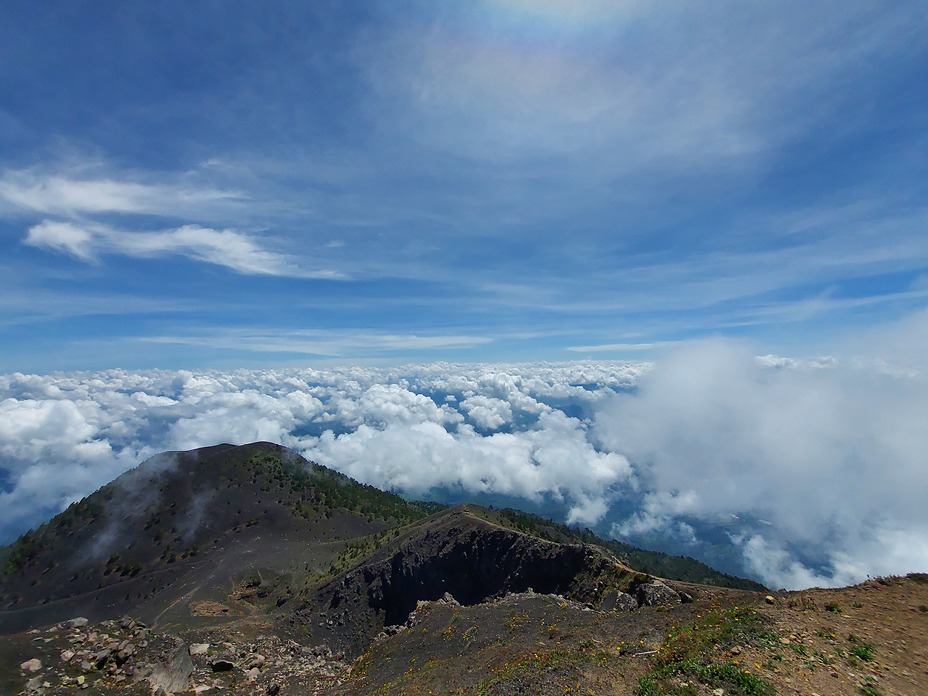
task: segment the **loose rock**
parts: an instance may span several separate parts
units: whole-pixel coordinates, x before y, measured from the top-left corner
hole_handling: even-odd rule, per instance
[[[266,659],[263,655],[256,653],[252,653],[242,660],[240,667],[243,671],[248,671],[254,668],[260,669],[266,663]]]
[[[23,671],[33,673],[39,671],[42,667],[42,663],[38,658],[34,658],[29,660],[22,663],[20,667]]]

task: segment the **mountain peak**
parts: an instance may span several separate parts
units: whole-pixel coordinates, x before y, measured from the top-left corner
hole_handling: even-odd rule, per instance
[[[295,452],[274,443],[258,442],[239,446],[224,444],[187,451],[165,452],[148,459],[23,537],[3,551],[3,575],[0,582],[0,628],[24,626],[35,620],[61,621],[79,605],[87,615],[105,617],[130,609],[149,619],[174,598],[176,580],[216,577],[215,561],[232,573],[246,566],[228,559],[248,551],[258,563],[266,553],[282,553],[289,545],[328,543],[377,532],[390,526],[423,517],[425,512],[399,497],[358,483],[345,476],[305,460]]]

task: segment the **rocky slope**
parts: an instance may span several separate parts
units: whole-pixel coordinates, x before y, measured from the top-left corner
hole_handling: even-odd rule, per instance
[[[686,586],[695,600],[601,612],[562,596],[525,591],[465,607],[449,599],[419,603],[404,623],[381,635],[356,659],[317,643],[297,641],[274,632],[279,625],[258,616],[170,633],[154,630],[129,618],[93,624],[77,619],[0,639],[0,694],[161,694],[360,695],[454,694],[476,696],[524,694],[578,694],[654,696],[658,694],[748,696],[780,694],[833,695],[928,694],[928,576],[915,574],[902,578],[881,578],[855,587],[765,595],[715,587]]]
[[[66,694],[81,691],[102,694],[200,693],[287,694],[625,694],[928,693],[928,576],[884,579],[850,589],[777,594],[659,579],[632,569],[615,544],[521,513],[469,506],[440,510],[359,484],[268,443],[163,454],[113,482],[3,551],[0,623],[0,693]],[[758,587],[683,561],[686,576]]]
[[[339,554],[346,541],[425,517],[426,511],[395,496],[357,483],[337,473],[303,460],[291,451],[269,442],[238,447],[223,445],[186,452],[167,452],[148,460],[23,537],[0,554],[0,633],[62,620],[78,614],[94,619],[116,618],[129,611],[149,622],[170,619],[170,609],[180,602],[221,600],[242,577],[258,571],[278,578],[277,599],[286,599],[295,579],[325,567]]]
[[[638,594],[664,587],[629,568],[601,548],[590,545],[557,543],[532,537],[491,523],[476,514],[480,509],[460,507],[430,517],[407,528],[368,555],[364,561],[321,586],[309,590],[301,608],[289,620],[295,631],[356,655],[382,630],[405,623],[420,602],[440,599],[469,606],[532,590],[543,594],[558,594],[599,608],[605,601],[611,606],[638,606]],[[665,588],[669,601],[679,601],[678,594]]]

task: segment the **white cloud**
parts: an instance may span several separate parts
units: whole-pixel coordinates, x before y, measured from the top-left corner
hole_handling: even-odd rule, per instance
[[[464,399],[459,406],[477,426],[489,430],[496,430],[512,421],[512,410],[508,402],[501,399],[480,395],[476,395]]]
[[[151,336],[138,339],[143,342],[203,346],[225,349],[246,350],[256,352],[284,352],[326,356],[367,355],[378,352],[389,353],[399,351],[429,349],[439,347],[454,349],[470,348],[489,343],[495,340],[489,337],[457,334],[437,334],[429,336],[386,334],[378,331],[337,329],[319,330],[312,329],[268,332],[263,332],[252,329],[231,329],[215,328],[209,332],[201,332],[196,334]]]
[[[269,241],[237,229],[218,229],[195,222],[165,225],[165,229],[139,231],[135,225],[114,226],[103,221],[117,214],[128,220],[141,215],[158,217],[169,221],[184,220],[229,219],[246,197],[240,193],[196,185],[197,173],[188,173],[189,182],[180,174],[171,182],[133,182],[131,172],[122,180],[106,177],[96,178],[54,173],[44,169],[6,170],[0,177],[0,213],[19,216],[34,214],[45,218],[29,228],[23,243],[69,254],[83,261],[91,261],[106,255],[116,254],[139,258],[159,258],[179,256],[226,267],[242,274],[334,279],[341,279],[345,275],[335,270],[321,268],[268,248]],[[250,206],[252,214],[261,207],[252,201]]]
[[[144,183],[106,178],[80,178],[34,170],[7,170],[0,178],[0,202],[11,208],[46,215],[59,215],[69,217],[78,217],[84,214],[114,213],[163,215],[172,216],[199,213],[215,209],[218,204],[226,204],[244,199],[239,192],[189,186],[182,183]]]
[[[83,226],[77,225],[67,222],[46,220],[30,228],[24,243],[38,247],[45,247],[71,255],[83,261],[91,261],[95,255],[93,250],[96,233]]]
[[[535,428],[516,433],[499,433],[484,437],[465,426],[452,433],[435,422],[421,422],[410,425],[391,425],[381,430],[362,424],[356,431],[336,436],[328,432],[307,447],[306,454],[315,460],[345,472],[359,480],[420,495],[437,486],[460,487],[469,492],[512,495],[538,501],[545,493],[567,502],[572,522],[594,524],[607,511],[609,490],[625,481],[630,472],[628,462],[620,455],[597,452],[586,439],[581,423],[558,412],[543,414]]]
[[[566,351],[587,353],[596,352],[630,352],[647,351],[673,344],[670,342],[649,342],[647,343],[623,343],[601,344],[578,346],[567,346]]]
[[[484,161],[512,163],[529,159],[536,175],[552,157],[577,180],[601,182],[611,176],[643,178],[655,170],[700,173],[722,162],[739,172],[842,107],[839,86],[855,68],[886,51],[887,37],[911,35],[915,17],[910,9],[876,13],[864,5],[843,3],[837,12],[834,7],[792,3],[787,11],[782,6],[746,9],[737,3],[725,3],[710,13],[683,3],[526,3],[489,2],[469,5],[470,12],[432,19],[427,28],[415,23],[397,29],[395,35],[369,39],[358,51],[383,110],[398,109],[418,142]],[[814,93],[817,109],[802,108]],[[630,22],[639,41],[627,40]],[[478,25],[481,31],[461,31],[460,26]]]
[[[422,492],[432,485],[466,485],[469,490],[504,491],[533,498],[548,492],[577,507],[576,519],[590,521],[604,510],[606,490],[627,475],[627,465],[620,456],[597,453],[585,438],[585,425],[550,409],[534,397],[556,396],[594,401],[615,386],[627,383],[634,366],[593,365],[488,367],[441,365],[393,370],[350,368],[316,370],[208,372],[115,370],[45,376],[16,373],[0,377],[0,459],[6,482],[0,509],[0,535],[8,535],[88,493],[147,456],[163,450],[195,448],[220,442],[243,443],[261,439],[282,442],[371,483]],[[505,406],[541,417],[528,432],[483,438],[465,424],[465,414],[444,396],[463,393],[502,412]],[[577,382],[600,385],[596,392],[573,385]]]
[[[242,274],[325,278],[334,279],[342,277],[338,272],[301,268],[294,259],[265,249],[255,240],[243,232],[232,230],[218,230],[191,225],[163,231],[145,232],[119,230],[100,225],[45,220],[29,229],[24,243],[37,247],[44,247],[70,254],[81,260],[89,261],[103,254],[118,254],[139,258],[155,258],[176,255],[226,267]]]
[[[817,584],[863,579],[862,568],[902,572],[928,560],[914,557],[895,566],[867,556],[875,550],[871,540],[901,531],[924,528],[925,512],[919,491],[928,489],[928,470],[924,466],[924,453],[928,447],[928,400],[924,376],[884,370],[875,365],[817,360],[808,364],[756,359],[746,345],[722,340],[686,345],[666,357],[641,379],[638,393],[613,397],[597,415],[595,434],[605,447],[630,458],[644,495],[639,509],[616,528],[625,533],[665,531],[682,520],[710,521],[734,515],[765,519],[773,523],[743,547],[746,564],[767,581],[801,585],[815,574]],[[803,567],[800,557],[817,559],[824,572]],[[857,560],[857,573],[849,572],[848,557]]]
[[[208,442],[216,444],[226,442],[237,444],[255,441],[285,442],[288,438],[288,433],[300,423],[308,421],[322,411],[322,403],[311,395],[300,392],[277,394],[264,394],[253,389],[229,390],[221,388],[201,396],[194,393],[179,402],[183,407],[183,417],[175,421],[168,429],[167,438],[173,448],[183,450],[196,448]]]
[[[749,347],[729,340],[680,345],[656,363],[594,363],[499,365],[433,365],[392,368],[345,367],[324,370],[152,371],[0,376],[0,534],[7,537],[105,483],[141,459],[159,451],[265,439],[281,443],[367,483],[420,495],[437,486],[468,492],[562,501],[570,523],[592,525],[607,519],[622,536],[671,539],[686,553],[697,555],[715,543],[700,534],[723,519],[732,539],[727,552],[741,554],[746,571],[775,586],[848,583],[875,575],[928,568],[928,533],[922,497],[928,485],[923,453],[928,450],[928,402],[923,359],[896,368],[891,360],[824,358],[805,360],[756,355]],[[915,315],[883,332],[903,343],[922,335],[924,315]],[[596,417],[571,417],[563,409]]]
[[[470,347],[488,343],[492,341],[489,337],[461,335],[442,335],[430,336],[408,335],[383,335],[376,338],[382,345],[390,349],[421,349]]]

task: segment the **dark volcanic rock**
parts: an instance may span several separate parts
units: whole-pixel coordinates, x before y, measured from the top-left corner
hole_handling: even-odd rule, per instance
[[[229,660],[220,658],[213,660],[208,663],[211,668],[213,672],[222,672],[231,671],[235,666],[233,662]]]
[[[420,601],[434,601],[450,595],[450,601],[467,606],[531,589],[540,594],[558,594],[598,605],[609,589],[621,593],[634,580],[643,578],[594,547],[577,544],[560,544],[535,538],[494,525],[476,517],[465,509],[456,509],[430,520],[428,524],[415,528],[364,563],[325,586],[293,618],[294,623],[303,623],[313,636],[329,641],[350,653],[356,653],[386,627],[405,623]]]
[[[630,611],[638,608],[638,602],[636,598],[627,593],[616,590],[608,592],[604,598],[600,608],[604,611]]]

